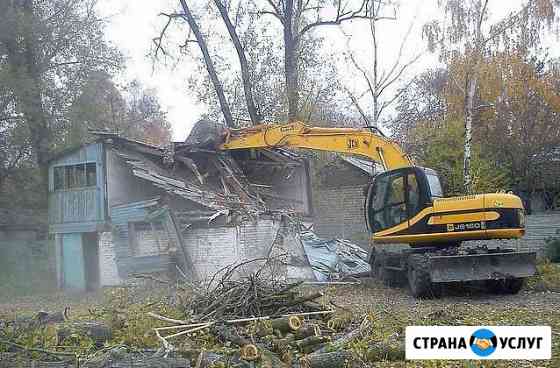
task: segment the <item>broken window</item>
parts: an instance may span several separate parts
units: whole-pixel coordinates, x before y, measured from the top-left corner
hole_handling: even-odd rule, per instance
[[[54,190],[59,190],[83,188],[96,186],[96,163],[81,163],[81,164],[61,166],[54,167],[53,174]]]
[[[160,221],[155,221],[153,222],[133,222],[129,223],[129,243],[132,256],[148,256],[166,254],[169,252],[170,239],[165,225]]]

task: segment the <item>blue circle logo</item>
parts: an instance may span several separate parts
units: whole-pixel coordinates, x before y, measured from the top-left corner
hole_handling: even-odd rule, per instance
[[[479,329],[472,334],[470,338],[469,343],[471,350],[477,355],[482,357],[486,357],[492,354],[496,350],[497,344],[497,338],[495,334],[491,331],[487,329]]]

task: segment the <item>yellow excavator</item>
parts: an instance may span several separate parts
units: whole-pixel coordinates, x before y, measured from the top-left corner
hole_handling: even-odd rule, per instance
[[[510,248],[489,248],[485,245],[462,246],[462,242],[496,239],[517,239],[524,235],[525,211],[521,200],[517,195],[502,193],[481,194],[444,198],[438,175],[434,170],[417,166],[401,149],[398,144],[374,128],[333,128],[309,127],[300,122],[294,122],[287,124],[266,124],[235,130],[228,130],[218,149],[225,150],[271,148],[279,147],[319,150],[367,157],[383,166],[384,171],[374,177],[367,189],[364,210],[366,224],[372,235],[369,261],[372,266],[372,274],[388,284],[407,281],[414,297],[433,297],[439,295],[443,284],[470,281],[481,283],[493,292],[502,293],[517,293],[521,288],[525,278],[533,275],[536,271],[536,254],[532,252],[519,252]],[[392,250],[384,244],[409,244],[404,249]]]

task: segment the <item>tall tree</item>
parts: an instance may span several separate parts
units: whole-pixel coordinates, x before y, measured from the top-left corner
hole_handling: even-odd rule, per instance
[[[285,86],[288,109],[287,114],[288,121],[298,120],[300,106],[300,68],[299,64],[301,55],[308,51],[301,48],[304,38],[312,31],[321,26],[339,25],[345,22],[357,19],[369,19],[373,16],[378,20],[383,18],[372,13],[370,9],[381,0],[362,0],[357,6],[350,9],[348,4],[341,0],[335,0],[334,7],[336,12],[334,16],[329,16],[329,11],[332,7],[331,3],[322,0],[312,4],[308,1],[298,0],[267,0],[268,7],[260,12],[264,15],[271,15],[279,21],[282,27],[284,51],[284,64]]]
[[[535,192],[545,193],[558,191],[556,181],[558,171],[554,162],[560,142],[560,97],[559,91],[560,78],[553,64],[521,55],[506,53],[496,53],[486,57],[477,72],[482,82],[477,89],[475,99],[491,109],[476,109],[474,121],[485,121],[473,132],[472,149],[472,191],[489,191],[510,189],[531,194]],[[397,108],[398,114],[392,125],[394,134],[409,154],[413,155],[420,164],[438,168],[450,193],[465,193],[462,184],[462,168],[463,152],[456,149],[464,131],[462,125],[464,109],[464,91],[455,81],[464,80],[469,61],[467,55],[456,57],[446,70],[429,71],[418,76],[400,96]]]
[[[250,69],[244,48],[240,40],[240,38],[233,23],[231,22],[228,9],[222,0],[214,0],[214,3],[218,9],[229,34],[236,51],[240,65],[241,76],[243,84],[244,95],[247,108],[250,119],[253,124],[257,124],[262,121],[262,116],[255,101],[253,90],[253,86]]]
[[[66,146],[73,146],[87,142],[90,138],[89,130],[114,132],[126,137],[143,141],[156,145],[163,145],[169,143],[171,136],[171,130],[165,114],[161,107],[158,99],[153,90],[146,89],[136,80],[129,83],[123,88],[118,88],[107,73],[100,72],[92,74],[86,83],[80,94],[73,103],[71,110],[71,125],[67,131]]]
[[[483,107],[476,104],[475,98],[480,79],[478,73],[479,67],[484,57],[492,47],[526,49],[535,44],[543,27],[552,23],[555,18],[554,9],[557,4],[552,0],[528,0],[520,10],[511,13],[499,22],[490,24],[489,19],[489,10],[490,0],[446,0],[439,3],[445,14],[446,21],[442,23],[433,21],[425,26],[424,32],[432,49],[438,48],[441,52],[442,59],[448,61],[458,52],[466,54],[469,61],[462,86],[464,97],[464,159],[463,166],[464,186],[467,193],[472,192],[471,158],[473,133],[473,118],[477,109]]]
[[[33,157],[45,180],[49,159],[57,144],[65,136],[61,133],[68,124],[68,108],[80,89],[89,72],[96,70],[114,70],[120,67],[121,59],[119,53],[107,44],[103,38],[103,22],[95,13],[96,0],[54,0],[49,2],[29,0],[0,1],[0,70],[1,84],[6,84],[10,97],[10,113],[18,116],[19,129],[26,132]]]
[[[181,15],[187,22],[195,37],[197,43],[203,55],[204,61],[210,78],[214,87],[214,89],[218,97],[223,115],[227,126],[232,128],[236,126],[231,113],[230,107],[225,95],[222,84],[215,69],[214,63],[210,54],[204,37],[193,14],[187,4],[186,0],[179,0],[184,13]]]

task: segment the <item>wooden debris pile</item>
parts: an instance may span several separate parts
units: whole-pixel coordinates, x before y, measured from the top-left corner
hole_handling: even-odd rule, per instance
[[[256,272],[240,277],[233,277],[240,265],[228,269],[217,282],[215,276],[205,289],[190,286],[193,290],[191,298],[183,300],[185,312],[191,319],[175,319],[151,312],[149,316],[166,324],[153,329],[161,344],[158,354],[165,356],[176,354],[189,357],[195,367],[302,367],[306,368],[363,366],[349,347],[352,342],[362,338],[372,331],[371,321],[365,317],[360,325],[349,311],[338,308],[327,300],[323,293],[312,289],[301,290],[302,283],[284,283],[272,274],[267,274],[262,267]]]
[[[348,333],[343,332],[352,326],[352,317],[331,309],[322,311],[287,314],[276,317],[266,316],[192,323],[194,321],[174,320],[152,313],[151,317],[167,322],[168,326],[155,328],[156,333],[162,342],[162,348],[159,353],[164,355],[173,354],[181,354],[190,356],[192,362],[199,367],[319,367],[341,367],[360,366],[352,352],[346,349],[346,344],[362,336],[371,327],[367,320],[360,326]],[[214,342],[209,346],[208,341]]]
[[[250,276],[242,280],[229,280],[221,283],[211,292],[199,295],[192,302],[190,306],[194,314],[198,316],[200,320],[215,319],[249,318],[255,316],[278,316],[284,314],[300,312],[314,312],[323,310],[322,306],[315,301],[324,295],[320,292],[316,292],[309,295],[301,295],[296,290],[303,282],[287,284],[270,285],[255,277]]]

